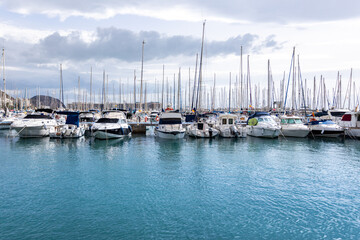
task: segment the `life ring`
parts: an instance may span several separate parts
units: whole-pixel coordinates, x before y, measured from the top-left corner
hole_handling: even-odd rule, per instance
[[[156,119],[156,121],[159,121],[159,116],[157,116]]]
[[[145,122],[147,122],[148,118],[149,117],[145,116]]]

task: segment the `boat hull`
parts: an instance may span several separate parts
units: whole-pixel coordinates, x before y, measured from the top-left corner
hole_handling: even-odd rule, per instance
[[[220,128],[220,133],[219,135],[224,138],[245,138],[247,134],[246,135],[246,130],[244,129],[237,129],[237,131],[239,132],[235,133],[229,128],[222,128],[221,130]]]
[[[310,131],[309,129],[287,129],[283,128],[281,131],[283,136],[284,135],[286,137],[292,137],[303,138],[307,137]]]
[[[9,122],[5,123],[0,123],[0,130],[9,130],[11,126],[12,122]]]
[[[321,130],[311,130],[310,134],[308,136],[311,138],[320,138],[318,137],[325,138],[338,138],[344,136],[344,130],[323,130],[319,129]]]
[[[117,133],[120,131],[114,130],[98,130],[93,132],[93,136],[97,139],[106,140],[111,139],[115,139],[124,138],[132,135],[130,134],[132,133],[125,134]]]
[[[156,129],[155,130],[155,135],[160,138],[167,139],[180,139],[184,138],[185,134],[185,130],[183,131],[167,131],[163,131]]]
[[[48,137],[49,135],[49,128],[47,128],[44,126],[36,126],[30,127],[32,126],[27,126],[25,127],[12,127],[12,129],[13,129],[18,133],[19,137],[24,138],[31,138],[44,137]]]
[[[254,137],[267,138],[278,138],[278,137],[280,133],[280,129],[278,128],[269,128],[253,126],[247,126],[247,135]]]
[[[346,137],[353,138],[358,138],[359,140],[360,136],[360,128],[347,128],[349,129],[345,129],[345,133]]]

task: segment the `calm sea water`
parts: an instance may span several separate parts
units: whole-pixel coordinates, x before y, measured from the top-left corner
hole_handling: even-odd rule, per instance
[[[24,139],[12,138],[0,135],[0,239],[237,239],[360,239],[360,142],[352,140],[340,141],[297,139],[286,139],[273,140],[252,138],[242,139],[217,139],[213,140],[187,139],[179,141],[162,141],[150,135],[133,137],[126,140],[99,141],[90,139],[76,140]]]

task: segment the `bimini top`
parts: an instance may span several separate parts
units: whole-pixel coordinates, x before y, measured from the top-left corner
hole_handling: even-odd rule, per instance
[[[253,118],[264,116],[269,116],[271,115],[267,112],[255,112],[254,114],[250,115],[248,119],[247,124],[249,124],[249,120]]]

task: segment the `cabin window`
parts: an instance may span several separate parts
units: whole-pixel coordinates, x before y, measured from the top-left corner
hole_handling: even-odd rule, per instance
[[[225,125],[227,124],[227,119],[222,119],[222,124]]]
[[[233,124],[233,119],[229,119],[228,121],[230,125]]]
[[[202,123],[198,123],[198,130],[203,130],[203,128],[204,124]]]
[[[295,124],[295,120],[293,119],[289,119],[288,122],[290,124]]]
[[[360,121],[360,115],[358,115],[357,120],[358,121]]]
[[[265,120],[262,118],[258,118],[258,122],[261,122]]]
[[[300,120],[302,119],[295,119],[295,123],[299,124],[303,124],[304,123]]]
[[[351,121],[351,114],[345,114],[344,116],[343,114],[342,121]]]
[[[284,124],[288,123],[287,122],[286,119],[281,119],[281,123]]]

